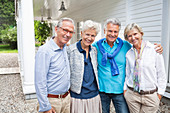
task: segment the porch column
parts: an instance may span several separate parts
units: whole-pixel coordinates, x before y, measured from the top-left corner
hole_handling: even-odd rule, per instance
[[[20,39],[21,38],[22,38],[21,41],[20,48],[22,47],[21,51],[22,55],[23,58],[21,59],[23,63],[23,77],[22,81],[23,85],[23,91],[25,95],[35,93],[34,82],[34,71],[35,53],[35,45],[34,30],[34,26],[33,9],[33,1],[31,0],[21,0],[21,23],[22,21],[21,28],[22,28],[21,33],[22,31]]]
[[[170,6],[169,8],[170,4],[170,1],[166,0],[163,0],[163,8],[162,23],[162,33],[161,44],[163,47],[163,53],[165,64],[166,71],[168,82],[168,86],[170,86],[170,71],[169,73],[170,69],[169,71],[170,67],[169,69],[170,63],[170,58],[169,60],[170,54],[170,23],[169,18],[170,20],[170,13],[169,15],[170,11]]]

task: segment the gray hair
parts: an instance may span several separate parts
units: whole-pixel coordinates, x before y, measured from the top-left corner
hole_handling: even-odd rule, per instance
[[[111,23],[114,25],[118,25],[119,27],[119,31],[121,27],[121,23],[117,18],[113,18],[111,19],[107,19],[105,22],[104,26],[105,30],[107,30],[107,26],[110,22]]]
[[[63,18],[62,18],[59,20],[57,25],[55,26],[60,27],[62,27],[63,21],[70,21],[74,26],[74,30],[75,28],[74,21],[70,18],[65,17]]]
[[[128,36],[127,36],[130,30],[136,29],[143,35],[144,34],[142,29],[139,25],[135,23],[130,23],[132,24],[128,24],[125,29],[124,32],[124,36],[125,40],[128,40]]]
[[[98,23],[91,20],[86,20],[83,25],[82,30],[83,33],[84,31],[90,29],[94,29],[96,32],[96,36],[98,34],[100,30],[99,25]]]

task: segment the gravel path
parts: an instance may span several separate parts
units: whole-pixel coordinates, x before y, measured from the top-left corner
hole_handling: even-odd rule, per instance
[[[14,67],[18,67],[18,53],[0,53],[0,68],[5,68]]]
[[[10,75],[0,75],[0,113],[37,113],[36,110],[37,103],[37,99],[27,100],[26,101],[22,90],[22,88],[21,79],[19,74],[12,74]],[[0,71],[1,69],[2,68],[14,68],[18,67],[18,53],[0,53]]]
[[[0,85],[0,113],[36,113],[36,108],[37,100],[35,99],[31,101],[30,100],[26,100],[24,99],[24,95],[22,89],[20,75],[18,74],[15,74],[11,75],[0,75],[0,82],[1,80]]]

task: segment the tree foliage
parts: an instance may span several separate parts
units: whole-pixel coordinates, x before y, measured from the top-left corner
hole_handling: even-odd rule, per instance
[[[11,49],[16,49],[17,47],[17,28],[16,27],[12,28],[7,28],[1,31],[3,33],[0,35],[3,43],[11,44],[10,45]]]
[[[50,28],[47,22],[44,21],[44,22],[39,21],[35,20],[34,23],[35,37],[41,44],[42,45],[45,41],[47,38],[48,37],[50,36]]]
[[[1,31],[7,29],[10,25],[11,28],[15,26],[16,26],[15,15],[15,5],[14,0],[0,0],[0,33],[1,35]]]

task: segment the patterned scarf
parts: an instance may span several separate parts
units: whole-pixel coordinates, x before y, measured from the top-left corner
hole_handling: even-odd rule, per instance
[[[140,65],[140,63],[143,51],[146,45],[146,44],[143,40],[142,42],[141,49],[139,55],[136,49],[134,47],[135,57],[135,63],[134,72],[133,81],[133,85],[134,91],[139,92],[140,92],[140,83],[141,73],[141,69],[139,65]]]

